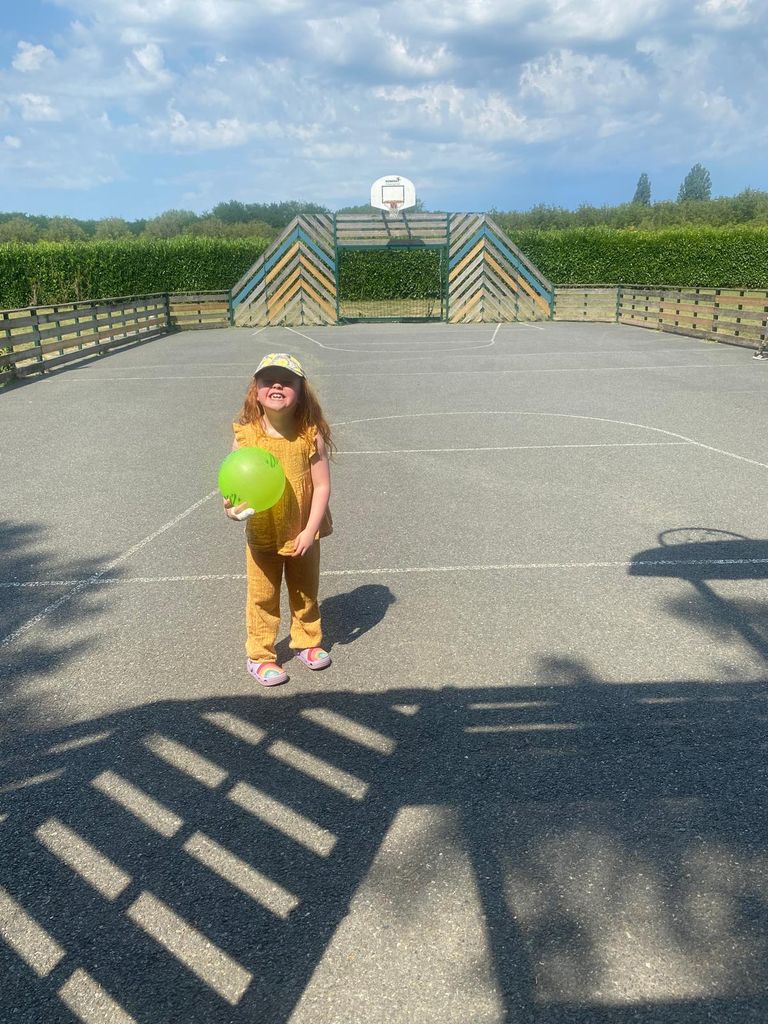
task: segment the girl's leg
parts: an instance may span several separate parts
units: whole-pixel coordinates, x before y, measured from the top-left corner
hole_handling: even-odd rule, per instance
[[[256,662],[274,662],[276,656],[275,641],[280,619],[280,590],[282,578],[283,558],[275,553],[254,551],[247,545],[246,552],[247,586],[246,621],[247,638],[246,643],[246,650],[248,658]]]
[[[297,558],[285,557],[285,573],[291,611],[291,648],[299,650],[322,645],[322,635],[318,601],[320,558],[319,542],[316,541],[306,554]]]

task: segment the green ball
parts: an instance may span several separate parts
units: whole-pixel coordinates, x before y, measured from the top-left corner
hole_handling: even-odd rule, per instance
[[[282,466],[276,457],[264,449],[246,446],[232,451],[224,460],[220,468],[218,478],[218,487],[222,495],[235,506],[245,502],[257,512],[271,508],[282,496],[285,486],[285,476]]]

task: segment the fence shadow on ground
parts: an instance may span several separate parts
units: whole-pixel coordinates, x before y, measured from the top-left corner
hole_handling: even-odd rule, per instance
[[[226,1022],[340,1019],[371,1019],[360,984],[334,994],[344,1014],[325,1003],[304,1017],[300,1002],[357,892],[368,883],[381,844],[414,808],[445,809],[447,826],[415,836],[422,881],[451,849],[468,864],[484,915],[486,971],[498,1010],[482,1020],[552,1024],[683,1024],[766,1020],[768,1006],[768,769],[764,752],[768,686],[756,682],[607,684],[591,679],[588,666],[560,662],[528,686],[291,695],[286,689],[252,697],[158,703],[18,742],[0,761],[0,1018],[17,1021]],[[397,874],[396,858],[376,867],[377,885],[391,888],[393,931],[429,906],[431,886]],[[445,952],[456,990],[476,983],[481,968],[448,943]],[[383,986],[402,987],[397,975],[387,980],[387,948],[366,948]],[[415,1019],[381,1007],[379,1019]],[[550,672],[574,682],[551,686]]]
[[[161,335],[148,338],[120,339],[113,343],[110,348],[99,351],[92,351],[86,346],[75,354],[76,343],[64,347],[69,349],[73,358],[62,365],[46,365],[44,370],[37,369],[20,377],[15,377],[0,383],[0,395],[16,390],[73,370],[81,370],[101,361],[108,360],[110,356],[145,346],[178,333],[180,328],[171,327]],[[0,354],[0,370],[2,370],[2,359]],[[51,360],[56,355],[52,353]]]

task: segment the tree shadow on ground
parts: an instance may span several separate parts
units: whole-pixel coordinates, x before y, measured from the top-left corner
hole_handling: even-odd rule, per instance
[[[743,596],[721,596],[714,584],[727,581],[756,581],[768,579],[768,540],[754,539],[722,530],[698,527],[691,527],[664,531],[659,536],[659,546],[639,553],[633,559],[629,574],[635,576],[677,578],[688,582],[695,593],[695,600],[683,596],[670,601],[667,607],[671,614],[695,623],[722,642],[730,636],[743,640],[764,660],[768,661],[768,602],[754,600],[748,592]]]
[[[0,734],[10,726],[12,700],[17,708],[26,703],[20,692],[28,677],[51,675],[75,658],[82,656],[91,644],[84,640],[64,644],[51,642],[39,624],[42,617],[59,626],[88,619],[102,623],[110,601],[107,586],[95,587],[89,583],[102,572],[108,559],[68,559],[59,556],[46,546],[46,525],[32,520],[18,521],[0,520],[0,562],[2,569],[0,584],[0,696],[3,701],[3,720],[0,724]],[[120,578],[121,571],[113,567],[109,577]],[[26,632],[32,625],[37,626],[27,641]],[[34,720],[34,710],[29,710]]]
[[[447,967],[444,979],[415,975],[436,1005],[451,1006],[485,979],[497,1007],[462,1018],[541,1024],[680,1024],[763,1021],[768,1013],[768,774],[764,753],[768,687],[757,682],[608,685],[591,678],[588,665],[572,665],[571,684],[549,685],[547,672],[569,673],[562,660],[526,686],[394,690],[372,695],[342,691],[158,703],[18,742],[0,762],[0,1018],[21,1022],[95,1020],[98,1006],[112,1022],[209,1022],[419,1019],[419,993],[390,965],[405,954],[412,971],[427,947]],[[485,967],[440,933],[441,905],[432,903],[442,882],[455,895],[460,861],[471,873],[484,917]],[[351,932],[362,980],[342,971],[323,986],[322,962],[342,921]],[[435,934],[412,928],[424,917],[437,921]],[[394,835],[396,848],[382,861],[376,857]],[[355,914],[353,900],[365,888],[366,898]]]

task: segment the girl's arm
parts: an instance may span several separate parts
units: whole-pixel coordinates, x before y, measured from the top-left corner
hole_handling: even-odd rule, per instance
[[[326,446],[322,436],[318,433],[316,441],[316,453],[310,461],[310,469],[313,487],[313,493],[309,515],[306,526],[294,540],[293,556],[300,556],[310,549],[322,522],[328,506],[331,491],[329,458]]]

